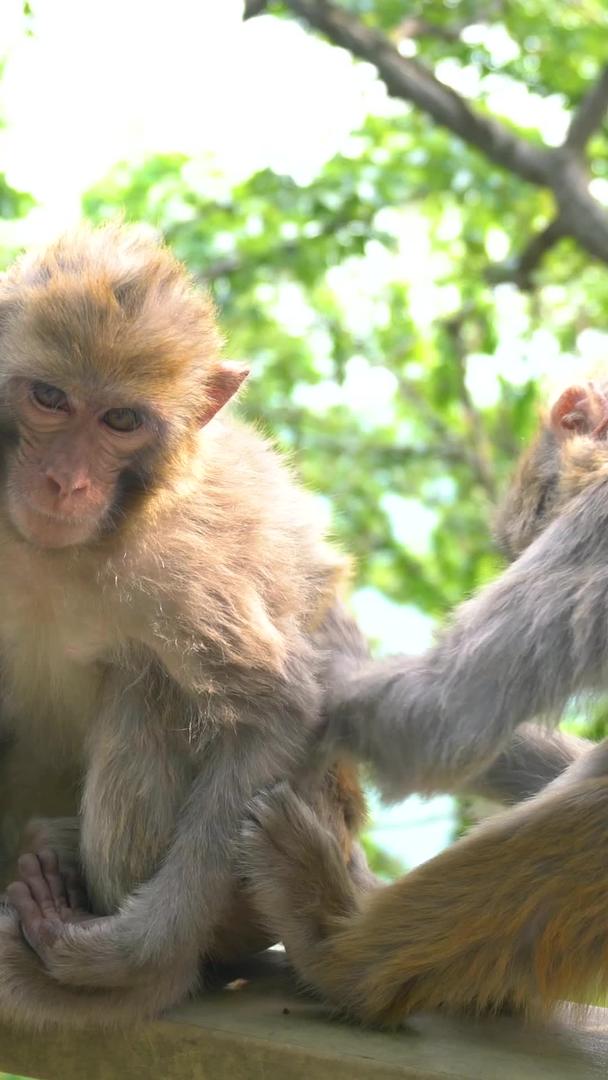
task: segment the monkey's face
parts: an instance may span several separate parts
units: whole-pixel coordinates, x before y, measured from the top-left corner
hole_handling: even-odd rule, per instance
[[[0,435],[6,486],[6,509],[14,526],[28,542],[51,549],[88,543],[120,527],[126,521],[136,522],[138,504],[183,475],[198,447],[198,433],[238,390],[248,370],[219,358],[220,340],[210,299],[195,288],[185,269],[161,246],[122,226],[93,231],[84,227],[35,256],[17,262],[0,281]]]
[[[146,408],[117,394],[103,396],[55,386],[43,381],[18,378],[11,381],[9,396],[18,437],[7,454],[7,509],[12,523],[26,540],[44,548],[59,548],[87,543],[102,534],[115,519],[126,488],[139,476],[144,484],[143,468],[146,458],[156,447],[159,437],[154,418]]]

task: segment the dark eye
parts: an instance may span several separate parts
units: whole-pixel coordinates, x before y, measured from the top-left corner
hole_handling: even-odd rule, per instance
[[[107,411],[102,418],[103,423],[112,430],[118,432],[132,432],[142,426],[142,416],[135,410],[131,408],[114,408]]]
[[[30,393],[33,400],[40,406],[45,409],[52,410],[67,411],[68,407],[68,402],[66,394],[58,388],[46,383],[37,381],[33,383],[30,389]]]

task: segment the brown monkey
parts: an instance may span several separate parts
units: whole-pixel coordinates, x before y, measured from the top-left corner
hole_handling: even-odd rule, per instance
[[[84,229],[14,266],[0,283],[1,586],[0,639],[2,732],[18,757],[61,757],[83,780],[78,856],[96,919],[86,919],[70,880],[64,896],[54,856],[26,857],[10,894],[30,949],[10,909],[0,919],[0,1014],[37,1025],[52,1021],[126,1023],[176,1002],[198,983],[199,957],[232,954],[270,942],[244,901],[233,894],[232,849],[247,801],[260,786],[304,769],[318,722],[325,658],[316,638],[335,603],[344,561],[323,541],[310,503],[265,440],[220,412],[244,380],[245,370],[223,361],[211,304],[167,251],[133,230],[114,227],[99,231]],[[343,765],[313,785],[310,800],[332,816],[338,841],[358,874],[361,860],[350,839],[361,815],[361,798],[353,772]],[[61,823],[47,838],[68,854],[79,832]]]
[[[256,903],[275,933],[279,933],[300,976],[342,1012],[368,1023],[396,1026],[414,1012],[435,1009],[484,1013],[507,1009],[527,1016],[544,1015],[561,1000],[591,1001],[608,991],[608,747],[602,742],[588,757],[589,776],[565,774],[534,798],[488,820],[450,848],[390,886],[363,892],[347,873],[332,835],[287,784],[254,799],[252,816],[244,831],[246,854],[244,858]]]
[[[414,1011],[435,1008],[484,1012],[507,1008],[527,1015],[546,1013],[562,997],[586,1000],[608,990],[608,740],[583,754],[542,793],[476,828],[461,842],[389,887],[363,895],[343,871],[331,834],[286,784],[256,798],[245,834],[243,860],[256,904],[276,933],[280,934],[299,973],[339,1008],[365,1021],[394,1025]],[[603,393],[591,387],[566,392],[552,410],[550,424],[562,446],[555,442],[549,500],[530,501],[521,477],[533,472],[538,445],[521,470],[510,504],[521,512],[511,536],[517,546],[540,535],[500,579],[461,609],[436,646],[425,657],[370,664],[332,689],[329,731],[374,766],[379,779],[392,794],[410,790],[412,773],[425,778],[427,787],[441,786],[444,770],[458,766],[464,776],[486,757],[488,737],[495,744],[517,724],[535,714],[555,715],[571,693],[608,685],[608,446]],[[418,723],[435,733],[417,743],[411,735]]]
[[[38,1025],[51,1021],[117,1023],[152,1014],[184,996],[197,983],[199,957],[233,955],[271,940],[231,888],[233,843],[248,800],[258,788],[297,773],[317,813],[328,818],[357,885],[370,883],[352,835],[362,814],[357,781],[344,765],[315,779],[311,751],[324,687],[366,659],[360,636],[335,603],[343,562],[320,537],[309,503],[264,441],[220,412],[243,380],[244,371],[221,360],[212,309],[168,252],[129,230],[82,231],[16,266],[0,283],[1,500],[0,700],[3,730],[22,759],[32,745],[41,760],[60,752],[84,778],[80,831],[64,821],[42,830],[47,842],[72,858],[75,838],[93,913],[104,918],[88,919],[70,875],[65,890],[54,854],[26,857],[9,894],[33,951],[27,949],[10,911],[0,921],[0,1013]],[[513,798],[557,774],[574,755],[570,747],[529,735],[503,753],[503,768],[482,783],[507,788]],[[461,777],[457,757],[441,775],[450,787]],[[415,733],[412,759],[426,733]],[[485,755],[490,764],[501,743]]]

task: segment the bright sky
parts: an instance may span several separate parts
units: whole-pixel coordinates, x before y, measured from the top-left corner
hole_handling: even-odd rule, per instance
[[[22,0],[3,0],[0,12],[0,37],[8,57],[3,86],[3,109],[8,125],[2,137],[2,156],[12,180],[32,190],[48,209],[51,229],[77,215],[80,192],[104,175],[118,159],[133,159],[158,150],[178,150],[211,156],[230,181],[247,175],[257,167],[269,166],[309,177],[358,124],[382,93],[368,68],[354,68],[346,54],[337,54],[292,23],[265,18],[242,24],[240,0],[172,0],[171,4],[138,0],[40,0],[34,6],[34,37],[23,36]]]
[[[369,112],[395,109],[368,65],[353,64],[347,54],[322,43],[290,21],[264,17],[242,24],[239,0],[34,0],[33,36],[25,36],[22,0],[2,0],[0,7],[0,48],[6,59],[0,111],[7,125],[0,132],[0,162],[11,183],[33,193],[41,205],[14,236],[0,223],[0,237],[26,243],[50,237],[78,218],[80,195],[123,158],[133,162],[157,151],[183,151],[198,157],[213,171],[218,188],[268,166],[306,181],[335,151],[348,149],[352,133]],[[426,323],[452,307],[455,297],[436,283],[440,270],[420,216],[410,211],[392,219],[404,242],[395,257],[373,247],[364,265],[331,271],[331,283],[347,300],[353,318],[365,326],[377,313],[369,293],[395,275],[409,281],[418,319]],[[523,343],[523,306],[515,290],[505,285],[499,292],[499,348],[495,357],[471,358],[469,382],[473,397],[481,403],[493,401],[501,372],[516,380],[550,371],[558,383],[561,371],[572,376],[573,357],[560,357],[552,335],[540,332],[532,343]],[[424,646],[430,636],[430,624],[416,610],[399,608],[369,589],[355,597],[355,607],[367,630],[390,651]],[[353,357],[343,389],[326,384],[306,390],[320,408],[339,395],[371,418],[390,408],[395,383],[389,372],[371,371],[362,358]],[[565,118],[559,96],[536,100],[507,81],[492,77],[491,105],[515,121],[538,123],[549,142],[556,143],[564,132]],[[434,811],[427,829],[403,833],[394,816],[384,824],[393,837],[392,846],[411,863],[444,845],[449,822],[443,810],[440,824]],[[393,529],[412,545],[423,545],[429,529],[428,513],[412,500],[401,500],[392,507]],[[518,48],[505,32],[474,26],[468,34],[484,39],[498,57],[511,57]],[[445,61],[438,74],[464,93],[477,91],[476,74]],[[606,354],[606,335],[588,330],[578,341],[584,366]],[[487,239],[497,259],[508,239],[498,229]],[[301,312],[287,297],[285,317],[296,324]],[[413,812],[419,817],[428,812],[417,803]]]
[[[46,238],[78,218],[80,195],[121,160],[134,161],[156,151],[184,151],[204,161],[221,187],[266,165],[306,181],[336,150],[347,150],[353,132],[369,112],[404,108],[390,100],[369,65],[353,64],[348,54],[314,38],[292,21],[263,16],[243,24],[241,0],[103,0],[36,0],[31,37],[24,34],[23,0],[2,0],[0,7],[0,49],[6,58],[0,109],[7,125],[0,133],[0,161],[11,182],[33,192],[41,205],[18,230],[19,243]],[[352,318],[363,326],[378,313],[373,288],[396,276],[411,282],[412,305],[420,322],[426,323],[454,307],[451,289],[436,284],[442,268],[431,250],[423,219],[414,211],[398,214],[393,211],[390,225],[404,240],[396,257],[372,245],[363,265],[330,271],[331,284],[348,299]],[[563,369],[572,378],[572,357],[558,357],[556,344],[547,333],[522,346],[523,308],[519,294],[507,285],[499,291],[500,346],[495,357],[472,358],[470,380],[473,396],[483,403],[496,396],[498,375],[506,371],[513,380],[549,371],[558,383]],[[518,123],[538,124],[548,142],[561,139],[567,121],[558,95],[538,99],[510,81],[493,76],[485,82],[492,106]],[[368,370],[354,358],[351,377],[342,391],[349,403],[362,409],[383,409],[393,390],[390,374]],[[470,40],[484,40],[498,60],[507,60],[519,49],[504,30],[479,26],[467,30]],[[438,70],[443,79],[467,94],[478,91],[478,74],[445,60]],[[606,348],[605,336],[587,332],[579,343],[585,366]],[[508,238],[495,228],[487,241],[497,259]],[[331,387],[308,392],[330,395]],[[0,241],[8,228],[0,224]]]

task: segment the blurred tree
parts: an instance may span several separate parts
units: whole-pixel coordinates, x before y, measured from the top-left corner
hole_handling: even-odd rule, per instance
[[[248,0],[246,17],[297,18],[308,28],[374,66],[392,98],[354,134],[348,147],[304,184],[264,169],[218,198],[217,185],[201,163],[179,155],[161,155],[138,165],[124,164],[85,197],[85,211],[97,221],[122,213],[160,228],[176,251],[214,291],[228,335],[230,356],[251,360],[254,374],[244,408],[293,452],[299,469],[311,487],[333,499],[337,535],[357,557],[358,584],[374,587],[393,600],[437,618],[498,570],[488,526],[497,493],[536,420],[538,355],[569,357],[602,328],[608,304],[608,139],[604,121],[608,99],[608,69],[604,66],[608,11],[603,0],[550,3],[546,0],[422,0],[409,15],[400,0],[287,0],[283,4]],[[520,128],[499,114],[514,99],[529,122]],[[593,718],[594,735],[604,731],[604,720]]]
[[[17,190],[9,185],[4,174],[0,173],[0,219],[12,219],[24,216],[30,210],[34,204],[34,200],[28,193]],[[8,258],[8,253],[3,250],[3,258]]]
[[[0,220],[11,220],[23,217],[34,207],[34,200],[29,193],[17,190],[9,184],[4,173],[0,171]],[[3,244],[0,258],[0,265],[6,266],[14,256],[15,252],[9,244]],[[0,81],[4,73],[4,65],[0,60]],[[0,116],[0,131],[4,126],[4,122]]]
[[[527,286],[531,273],[547,250],[565,236],[573,237],[586,252],[608,263],[608,215],[588,187],[591,175],[605,175],[606,142],[596,138],[608,105],[608,75],[601,31],[608,27],[608,12],[602,0],[562,0],[549,5],[545,0],[527,0],[513,5],[500,0],[424,0],[416,5],[416,14],[405,13],[401,0],[284,0],[283,4],[245,0],[245,18],[271,10],[291,14],[359,58],[374,64],[390,95],[411,104],[447,132],[486,157],[486,165],[508,170],[514,177],[551,193],[544,213],[535,215],[541,227],[523,249],[513,245],[511,259],[491,276],[512,279]],[[488,110],[495,75],[511,78],[514,92],[525,89],[541,95],[561,93],[571,116],[559,146],[547,145],[536,131],[519,132]],[[468,100],[451,86],[445,59],[461,71],[467,68],[475,75],[477,106],[472,108]],[[503,44],[496,50],[496,31]],[[488,29],[494,29],[494,50]]]

